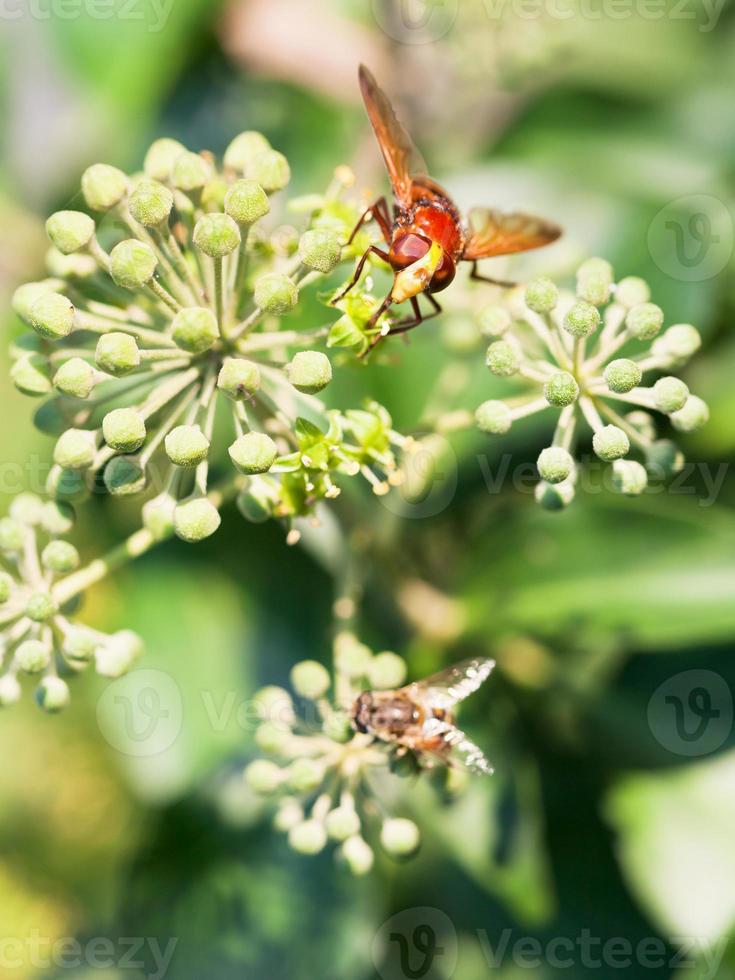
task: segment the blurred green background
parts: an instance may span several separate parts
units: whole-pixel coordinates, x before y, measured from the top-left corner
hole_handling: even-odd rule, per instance
[[[358,97],[355,67],[364,59],[393,94],[434,172],[464,205],[522,206],[563,223],[568,234],[555,248],[493,270],[520,278],[537,270],[564,279],[588,253],[609,257],[619,275],[643,275],[670,322],[691,321],[701,329],[705,347],[684,377],[713,407],[710,425],[683,441],[690,467],[677,487],[629,501],[595,487],[561,515],[539,511],[528,488],[487,486],[508,449],[514,466],[535,461],[546,434],[531,422],[502,444],[467,434],[443,446],[429,507],[399,506],[352,494],[335,510],[366,539],[367,589],[362,632],[367,643],[405,653],[415,676],[473,652],[499,659],[498,673],[466,707],[465,725],[496,763],[498,773],[449,806],[421,784],[407,794],[427,840],[418,860],[404,866],[382,859],[367,880],[349,879],[331,859],[294,856],[243,795],[240,773],[253,748],[236,710],[260,683],[284,682],[290,666],[303,656],[327,660],[334,583],[313,549],[289,549],[278,525],[248,526],[232,508],[222,532],[194,551],[172,542],[99,587],[88,598],[88,617],[104,628],[132,627],[144,635],[148,652],[141,668],[170,674],[182,706],[182,733],[162,752],[138,758],[121,752],[99,679],[79,678],[71,707],[62,717],[43,717],[29,700],[0,717],[0,933],[4,975],[125,978],[158,975],[150,941],[131,952],[120,937],[177,940],[168,978],[362,978],[407,976],[373,956],[373,939],[391,915],[426,905],[444,911],[459,941],[456,980],[522,976],[735,978],[735,952],[726,945],[735,921],[735,748],[731,710],[735,668],[735,478],[730,467],[735,441],[733,215],[735,192],[735,12],[731,3],[603,2],[316,0],[110,0],[47,0],[19,6],[0,4],[0,293],[6,339],[19,329],[7,309],[13,287],[42,273],[45,214],[76,200],[81,172],[97,159],[134,171],[151,139],[164,134],[219,153],[240,129],[258,128],[291,159],[294,193],[322,190],[337,163],[352,164],[363,185],[383,188],[384,180]],[[334,397],[360,392],[385,402],[402,431],[419,430],[440,385],[461,390],[453,406],[469,408],[503,390],[474,352],[463,361],[457,311],[427,326],[385,364],[344,368]],[[1,371],[2,500],[44,478],[51,442],[32,428],[31,403],[13,390]],[[649,724],[649,706],[701,687],[720,693],[721,714],[689,757],[678,753],[672,726]],[[78,533],[88,554],[102,551],[135,526],[135,509],[95,499],[82,511]],[[83,967],[38,963],[62,937],[113,941],[112,958],[100,946]],[[535,966],[511,953],[523,937],[542,943]],[[449,959],[438,954],[425,977],[449,977]],[[497,969],[485,957],[505,936],[508,945]],[[554,937],[573,944],[557,952],[565,967],[547,955]],[[619,951],[651,940],[651,957]],[[682,936],[700,943],[682,959]],[[618,953],[599,954],[608,940],[618,940]],[[593,936],[592,956],[582,952],[584,935]]]

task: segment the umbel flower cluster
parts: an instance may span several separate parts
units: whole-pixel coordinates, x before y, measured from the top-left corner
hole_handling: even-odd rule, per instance
[[[414,821],[388,812],[396,798],[399,780],[389,770],[397,764],[392,747],[352,728],[350,710],[358,694],[365,689],[380,690],[400,687],[406,676],[406,662],[394,652],[374,653],[347,630],[338,634],[334,647],[334,675],[317,661],[301,661],[290,671],[291,686],[305,707],[299,716],[290,693],[281,687],[267,687],[256,693],[255,702],[261,722],[254,737],[258,746],[271,757],[254,760],[246,769],[247,784],[258,794],[278,801],[274,819],[275,828],[287,834],[289,845],[302,854],[318,854],[331,842],[336,846],[336,856],[356,875],[366,874],[373,866],[375,847],[398,859],[413,856],[420,844],[420,833]]]
[[[363,475],[378,493],[385,492],[398,471],[394,451],[403,444],[384,408],[375,404],[347,412],[327,411],[319,396],[332,380],[332,365],[323,347],[345,343],[343,327],[330,340],[330,322],[307,328],[287,327],[304,288],[327,277],[362,244],[343,247],[359,214],[342,196],[354,178],[340,167],[326,193],[293,200],[290,209],[301,228],[268,225],[273,196],[290,182],[289,162],[258,133],[245,131],[229,145],[220,168],[210,153],[193,153],[172,139],[160,139],[148,149],[142,173],[129,176],[112,166],[96,163],[82,175],[81,190],[85,208],[54,213],[45,224],[52,246],[48,256],[49,279],[20,286],[14,295],[13,308],[31,329],[14,347],[13,381],[22,392],[47,399],[35,416],[39,426],[57,436],[48,490],[59,499],[72,499],[96,486],[118,496],[148,493],[143,522],[158,535],[173,531],[185,541],[199,541],[216,531],[221,517],[208,495],[210,466],[227,453],[239,478],[241,511],[253,521],[277,516],[286,522],[311,513],[320,500],[338,496],[341,476]]]
[[[29,494],[20,494],[13,502],[9,516],[0,520],[0,685],[0,706],[18,702],[22,692],[20,677],[30,674],[38,679],[35,695],[38,704],[46,711],[57,712],[69,703],[69,689],[65,678],[92,665],[101,676],[118,677],[131,667],[142,651],[142,641],[131,631],[125,630],[109,635],[74,621],[78,591],[64,587],[69,575],[79,569],[80,557],[76,548],[64,538],[73,526],[73,513],[70,507]],[[73,596],[64,602],[64,595]]]
[[[481,330],[491,341],[485,360],[490,371],[498,377],[521,380],[532,392],[506,400],[486,400],[474,414],[480,430],[493,434],[505,434],[516,420],[549,410],[555,412],[557,419],[551,444],[540,453],[537,465],[542,479],[535,492],[538,502],[554,510],[566,505],[574,498],[577,467],[573,453],[581,422],[592,430],[592,448],[599,459],[612,463],[614,488],[627,495],[644,493],[650,476],[668,477],[682,468],[684,459],[674,441],[657,438],[653,412],[667,416],[673,429],[688,433],[707,422],[709,409],[702,399],[690,393],[686,383],[670,373],[685,364],[701,344],[699,333],[691,324],[674,324],[665,329],[664,311],[650,301],[650,290],[644,280],[631,276],[616,283],[610,263],[595,257],[578,268],[576,295],[561,291],[549,279],[539,279],[514,292],[505,304],[486,307],[481,314]],[[644,384],[644,375],[660,375],[653,383]],[[635,452],[641,459],[629,458]]]

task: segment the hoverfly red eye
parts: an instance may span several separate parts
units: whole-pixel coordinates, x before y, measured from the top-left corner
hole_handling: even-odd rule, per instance
[[[419,235],[411,233],[407,233],[397,236],[394,240],[391,247],[391,261],[393,265],[402,268],[407,267],[425,256],[428,252],[431,246],[430,240]]]
[[[446,288],[453,281],[456,271],[456,267],[450,256],[445,252],[441,262],[432,279],[429,288],[431,293],[439,292]]]

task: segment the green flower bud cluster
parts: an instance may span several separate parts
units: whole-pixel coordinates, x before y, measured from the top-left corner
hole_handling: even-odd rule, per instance
[[[645,492],[649,473],[671,475],[684,464],[680,452],[662,452],[649,412],[667,415],[673,428],[689,433],[707,422],[709,412],[705,401],[690,393],[687,384],[669,371],[682,365],[698,350],[701,342],[697,330],[689,324],[676,324],[664,329],[664,312],[650,300],[650,290],[643,280],[630,276],[616,283],[612,267],[604,259],[592,258],[581,265],[576,274],[576,294],[560,289],[548,279],[539,279],[513,291],[507,302],[482,308],[477,315],[480,332],[490,340],[485,359],[490,372],[500,378],[520,379],[532,388],[527,398],[515,397],[511,403],[492,398],[479,406],[474,414],[477,427],[487,434],[504,435],[517,420],[551,409],[557,410],[552,442],[539,455],[537,465],[541,480],[536,493],[537,502],[550,509],[562,509],[574,499],[577,476],[574,448],[582,423],[592,430],[592,450],[600,460],[613,463],[613,486],[620,492],[632,496]],[[644,384],[644,374],[664,374],[655,381]],[[646,425],[640,426],[638,408],[646,410]],[[631,451],[640,455],[641,462],[628,458]]]
[[[28,674],[36,677],[35,700],[44,711],[57,712],[68,705],[70,694],[67,679],[92,664],[99,675],[118,677],[132,666],[142,651],[140,639],[128,630],[108,635],[73,621],[69,601],[63,598],[69,594],[68,583],[79,570],[80,557],[76,548],[64,538],[74,525],[74,513],[70,505],[24,493],[13,499],[8,516],[0,519],[0,707],[16,703],[22,695],[22,678]]]
[[[354,793],[359,783],[375,792],[382,790],[382,784],[396,778],[389,770],[393,747],[357,730],[351,721],[353,705],[361,691],[397,689],[406,682],[406,662],[393,652],[375,653],[345,629],[336,635],[333,654],[333,673],[314,659],[295,664],[290,675],[292,691],[305,707],[303,718],[298,717],[292,696],[283,688],[266,687],[255,695],[255,704],[260,722],[255,734],[256,745],[271,757],[252,760],[244,775],[252,792],[275,801],[274,828],[285,834],[292,849],[308,856],[322,852],[330,843],[335,845],[335,858],[355,875],[366,875],[373,867],[375,847],[398,859],[412,856],[420,847],[420,833],[414,821],[385,814],[361,793]]]
[[[158,139],[146,153],[142,175],[129,176],[107,164],[94,164],[81,177],[85,211],[59,211],[46,222],[58,277],[20,286],[13,299],[14,310],[31,329],[14,348],[13,380],[21,392],[47,400],[36,415],[41,427],[56,437],[48,492],[66,501],[102,485],[113,495],[130,496],[157,491],[144,510],[144,525],[159,537],[173,530],[183,541],[197,542],[217,531],[221,519],[209,495],[209,462],[230,456],[232,477],[245,491],[244,511],[260,515],[264,496],[268,513],[286,520],[311,513],[319,501],[339,493],[333,476],[362,474],[382,491],[397,468],[390,446],[398,440],[385,416],[371,410],[330,417],[320,398],[332,381],[334,367],[326,349],[330,326],[305,324],[296,314],[302,290],[336,271],[359,211],[342,196],[354,178],[342,167],[325,193],[294,202],[300,228],[270,228],[271,197],[289,184],[288,161],[258,133],[246,131],[232,141],[219,168],[211,153],[194,153],[173,139]],[[63,264],[80,256],[91,269],[85,276]],[[225,414],[231,418],[230,434],[214,420]]]

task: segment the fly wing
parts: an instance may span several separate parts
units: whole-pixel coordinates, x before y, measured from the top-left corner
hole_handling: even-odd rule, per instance
[[[484,775],[493,775],[494,769],[485,756],[481,749],[468,738],[465,733],[450,723],[436,719],[430,719],[423,727],[422,733],[427,740],[440,739],[449,749],[449,754],[437,753],[447,764],[457,763],[472,773]]]
[[[419,702],[426,702],[430,707],[448,710],[478,689],[487,678],[495,666],[495,661],[487,658],[470,658],[462,661],[436,674],[407,686],[406,690],[410,697]]]
[[[504,213],[493,209],[477,208],[469,212],[469,229],[462,259],[473,261],[488,257],[505,255],[522,252],[540,247],[555,241],[561,234],[561,229],[556,225],[539,218],[520,213]]]
[[[359,70],[360,87],[369,118],[379,144],[389,175],[395,197],[399,204],[405,208],[411,206],[413,177],[425,174],[425,164],[407,132],[397,118],[391,103],[386,95],[380,88],[371,72],[362,64]]]

